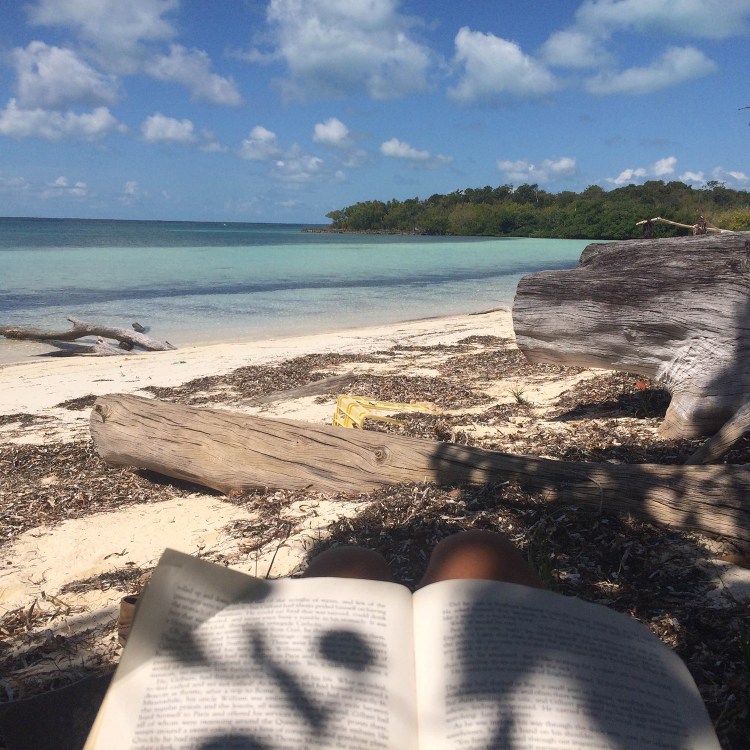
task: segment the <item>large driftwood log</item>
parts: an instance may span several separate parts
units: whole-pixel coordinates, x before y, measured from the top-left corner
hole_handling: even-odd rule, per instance
[[[513,322],[518,346],[530,361],[613,369],[642,374],[659,380],[673,395],[661,431],[669,437],[693,437],[715,433],[750,397],[750,239],[746,233],[711,236],[632,241],[588,245],[575,269],[539,272],[520,279],[513,307]]]
[[[0,326],[0,336],[13,339],[41,341],[47,342],[54,346],[58,346],[57,342],[70,342],[87,336],[114,339],[120,342],[124,351],[129,351],[135,346],[148,351],[165,351],[177,349],[174,345],[166,341],[159,341],[151,338],[143,333],[143,327],[134,322],[132,331],[124,328],[105,326],[83,321],[71,316],[66,319],[74,325],[71,329],[62,331],[48,331],[43,329],[13,326]],[[89,347],[79,353],[112,354],[112,351],[98,351],[94,348]]]
[[[666,525],[720,537],[745,550],[750,550],[750,470],[740,467],[587,464],[511,455],[481,449],[394,435],[262,418],[228,411],[196,408],[128,395],[99,396],[91,413],[90,428],[96,450],[107,463],[146,469],[229,493],[254,488],[309,489],[325,491],[366,491],[383,485],[427,481],[454,484],[478,484],[516,479],[524,488],[542,490],[548,500],[633,513]]]

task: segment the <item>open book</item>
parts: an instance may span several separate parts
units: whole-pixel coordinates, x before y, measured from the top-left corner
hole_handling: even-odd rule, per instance
[[[88,740],[85,749],[150,748],[253,748],[257,750],[312,748],[360,749],[567,748],[720,748],[694,681],[679,658],[640,624],[600,606],[525,586],[485,581],[450,581],[429,585],[414,594],[399,584],[336,578],[262,580],[167,549],[143,596],[117,671]]]

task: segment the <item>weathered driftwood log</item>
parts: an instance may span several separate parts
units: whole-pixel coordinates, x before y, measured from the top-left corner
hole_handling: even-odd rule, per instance
[[[83,355],[106,356],[119,356],[133,354],[132,349],[128,348],[117,347],[110,343],[99,337],[95,342],[88,344],[67,342],[52,340],[46,342],[58,350],[46,353],[46,356],[66,356]]]
[[[88,336],[94,336],[118,340],[126,352],[136,346],[148,351],[162,351],[173,350],[177,347],[166,341],[158,341],[137,330],[131,330],[123,328],[104,326],[83,321],[71,316],[66,319],[73,324],[72,329],[61,331],[47,331],[42,329],[12,326],[0,326],[0,335],[7,338],[51,342],[69,342]]]
[[[750,240],[746,233],[711,236],[629,241],[588,245],[575,269],[534,273],[520,279],[513,307],[513,322],[518,346],[530,361],[614,369],[651,376],[661,382],[673,396],[662,427],[663,434],[673,437],[692,437],[711,434],[720,428],[750,397]]]
[[[309,489],[325,491],[366,491],[382,485],[426,481],[454,484],[478,484],[516,479],[524,488],[541,490],[549,500],[634,513],[663,524],[723,538],[742,549],[750,550],[750,471],[742,467],[589,464],[510,455],[482,449],[375,432],[354,430],[263,418],[227,411],[197,408],[129,395],[99,396],[92,411],[90,426],[95,448],[107,463],[146,469],[229,493],[254,488]]]

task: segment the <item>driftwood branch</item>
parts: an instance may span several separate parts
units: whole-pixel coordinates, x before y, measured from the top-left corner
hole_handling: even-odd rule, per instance
[[[701,446],[685,463],[691,465],[717,462],[740,438],[750,430],[750,402],[743,405],[730,420],[726,422],[718,432]]]
[[[128,395],[111,395],[98,398],[92,411],[90,428],[96,450],[107,463],[146,469],[229,493],[254,488],[309,489],[324,491],[367,491],[383,485],[428,481],[449,484],[479,484],[516,479],[524,489],[541,491],[548,500],[608,510],[629,512],[659,523],[721,538],[744,550],[750,550],[750,471],[742,467],[589,464],[510,455],[468,446],[433,442],[416,438],[256,417],[227,411],[196,408]]]
[[[147,351],[164,351],[177,349],[170,342],[154,340],[143,333],[144,329],[140,324],[134,323],[132,330],[116,327],[105,326],[80,320],[71,316],[66,319],[73,324],[71,329],[62,331],[48,331],[43,329],[12,326],[0,326],[0,334],[6,338],[47,342],[54,346],[58,346],[58,342],[70,342],[88,336],[95,336],[101,339],[114,339],[120,342],[121,348],[120,354],[127,352],[134,347],[138,347]],[[95,351],[90,346],[85,350],[78,353],[112,354],[117,353],[112,351]],[[69,348],[69,353],[76,353]]]
[[[750,398],[750,240],[746,233],[705,236],[588,245],[575,269],[528,274],[519,282],[512,312],[517,345],[530,361],[612,369],[642,374],[659,380],[673,395],[661,432],[666,436],[687,438],[713,434]]]
[[[97,338],[95,342],[90,344],[76,343],[51,340],[46,342],[58,350],[47,353],[46,356],[59,357],[79,355],[112,356],[120,356],[134,353],[130,348],[117,347],[101,338]]]

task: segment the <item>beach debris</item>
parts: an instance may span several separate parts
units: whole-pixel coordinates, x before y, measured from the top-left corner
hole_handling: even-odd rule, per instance
[[[719,228],[709,222],[702,216],[699,219],[699,221],[692,225],[674,221],[659,216],[650,218],[637,222],[635,226],[643,226],[644,238],[651,239],[652,224],[655,222],[663,223],[691,230],[694,235],[704,235],[710,233],[722,234],[723,233],[733,233],[732,230],[727,230]]]
[[[60,351],[51,353],[59,356],[74,355],[90,355],[105,356],[130,354],[134,348],[150,351],[164,351],[177,349],[170,342],[156,340],[144,334],[145,328],[138,323],[132,323],[133,330],[92,323],[70,316],[66,318],[72,325],[72,329],[61,331],[49,331],[37,328],[10,326],[0,326],[0,336],[10,339],[38,341],[48,343]],[[86,337],[96,337],[94,341],[86,343],[70,343]],[[112,344],[105,339],[113,339],[120,343],[116,345]]]
[[[403,420],[387,416],[385,415],[402,412],[409,412],[438,413],[439,409],[434,404],[427,402],[416,402],[406,403],[377,401],[363,397],[343,394],[338,397],[331,425],[347,428],[363,428],[366,419],[395,424],[402,424]]]
[[[747,322],[747,301],[750,290],[748,259],[750,244],[745,234],[737,234],[629,241],[590,245],[583,251],[578,267],[525,275],[519,282],[512,313],[518,347],[530,361],[625,371],[655,378],[672,396],[661,429],[665,437],[693,438],[712,434],[750,400],[750,327]]]
[[[306,489],[321,491],[364,491],[405,482],[433,481],[439,483],[478,484],[509,480],[540,491],[545,500],[638,514],[653,521],[723,539],[744,550],[750,550],[750,472],[745,466],[623,465],[561,461],[502,453],[475,447],[358,430],[345,433],[336,427],[263,418],[237,412],[196,408],[127,394],[99,396],[91,412],[90,429],[96,451],[109,464],[146,469],[206,486],[228,494],[255,488]]]

